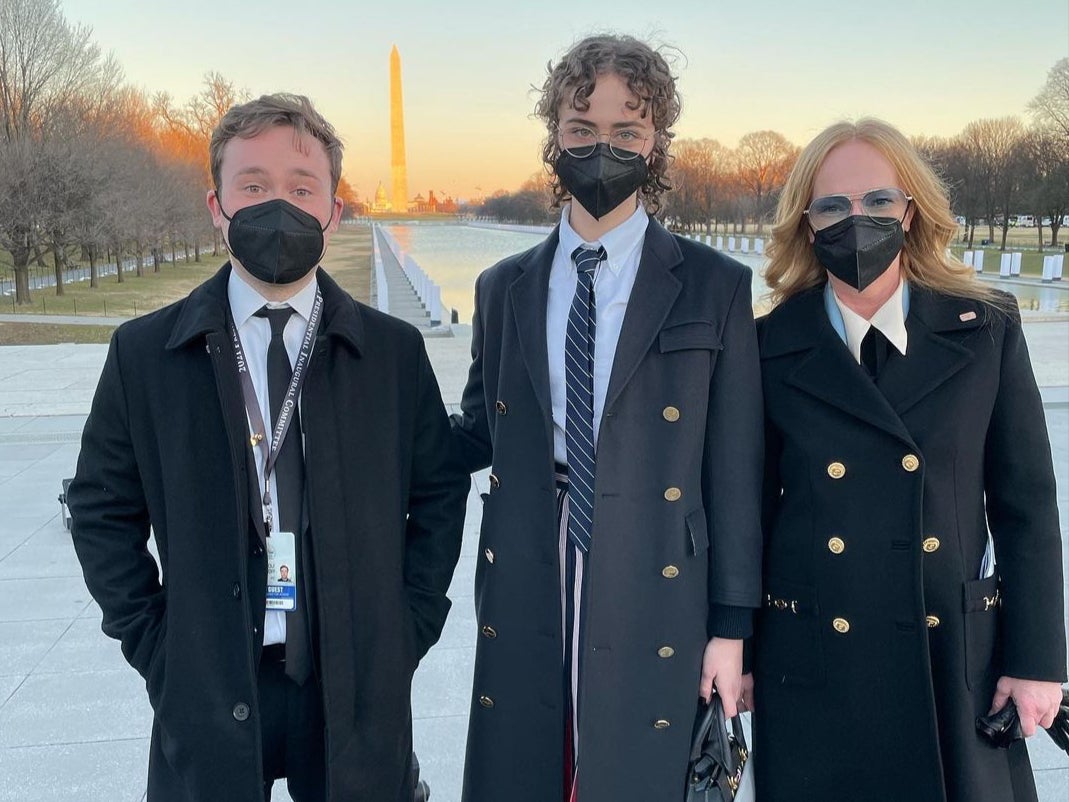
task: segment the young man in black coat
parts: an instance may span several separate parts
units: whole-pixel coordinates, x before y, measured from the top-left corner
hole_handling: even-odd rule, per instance
[[[76,479],[68,492],[73,538],[89,590],[102,608],[104,632],[120,641],[127,661],[143,675],[155,715],[150,749],[149,802],[259,802],[270,797],[272,782],[284,776],[296,802],[411,802],[410,681],[420,659],[439,636],[450,604],[445,595],[459,552],[468,478],[450,465],[448,422],[421,337],[413,327],[356,302],[317,267],[343,210],[335,194],[341,170],[341,145],[332,128],[302,96],[272,95],[230,109],[213,134],[210,153],[214,186],[206,201],[231,255],[230,262],[182,301],[117,329],[84,432]],[[146,548],[151,529],[158,550],[159,566]],[[285,563],[290,583],[274,583]]]
[[[679,102],[670,68],[660,53],[630,37],[598,36],[577,43],[549,73],[537,111],[548,127],[544,153],[558,202],[567,197],[558,226],[544,243],[486,270],[477,281],[471,371],[454,429],[458,451],[471,471],[493,465],[485,503],[474,595],[480,627],[464,783],[464,802],[675,802],[683,797],[692,727],[700,694],[708,698],[714,685],[732,713],[741,696],[742,643],[760,598],[760,498],[763,433],[759,365],[748,268],[704,246],[668,233],[656,219]]]

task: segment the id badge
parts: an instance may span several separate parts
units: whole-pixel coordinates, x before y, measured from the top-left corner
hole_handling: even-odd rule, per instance
[[[288,612],[296,611],[297,602],[297,578],[295,535],[290,532],[275,532],[267,538],[267,561],[268,565],[266,609]]]

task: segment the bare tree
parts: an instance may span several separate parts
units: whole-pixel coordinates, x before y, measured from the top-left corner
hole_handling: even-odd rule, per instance
[[[1040,123],[1051,127],[1060,132],[1064,142],[1069,146],[1069,56],[1057,62],[1051,69],[1046,82],[1038,94],[1029,104],[1029,109]]]
[[[61,12],[58,0],[3,0],[0,7],[0,193],[4,209],[0,217],[0,246],[12,254],[17,303],[30,303],[29,262],[32,253],[41,251],[40,226],[50,204],[46,183],[56,175],[44,169],[46,151],[43,145],[59,122],[78,116],[73,111],[118,74],[114,62],[103,57],[98,47],[90,41],[91,29],[69,24]]]
[[[1021,190],[1020,165],[1024,129],[1019,119],[1015,117],[980,119],[967,125],[961,135],[961,140],[968,155],[968,167],[970,178],[974,181],[989,231],[988,239],[993,241],[996,218],[1001,217],[1002,240],[1001,249],[1005,251],[1005,243],[1014,202],[1018,199]]]
[[[774,205],[776,195],[783,186],[797,158],[800,151],[781,134],[775,131],[765,130],[746,134],[741,139],[735,153],[738,178],[753,200],[753,213],[758,223],[758,232],[762,232],[765,217]]]

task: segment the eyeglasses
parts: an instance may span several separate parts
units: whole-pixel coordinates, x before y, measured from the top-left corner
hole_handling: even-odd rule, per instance
[[[649,133],[641,129],[631,128],[618,129],[609,134],[599,134],[595,129],[579,124],[569,124],[557,127],[558,143],[562,150],[575,158],[587,158],[595,152],[596,146],[603,138],[607,140],[609,149],[613,156],[621,160],[630,160],[640,157],[647,141],[650,137]]]
[[[803,213],[807,216],[814,230],[820,230],[833,225],[851,216],[854,201],[860,199],[863,212],[875,223],[882,225],[892,225],[903,220],[909,204],[914,199],[898,188],[891,187],[870,190],[865,193],[830,195],[815,199]]]

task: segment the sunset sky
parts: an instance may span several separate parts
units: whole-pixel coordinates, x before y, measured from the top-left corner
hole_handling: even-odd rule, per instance
[[[151,92],[166,90],[181,104],[198,91],[206,72],[215,71],[254,94],[283,90],[308,94],[346,142],[345,173],[363,198],[372,195],[379,180],[389,189],[389,52],[396,43],[403,61],[409,193],[433,191],[464,198],[516,187],[539,169],[540,124],[529,117],[548,62],[585,34],[612,29],[678,48],[676,67],[684,102],[679,137],[710,137],[732,147],[744,133],[770,127],[801,145],[835,119],[874,113],[912,134],[952,135],[976,118],[1022,114],[1056,61],[1069,55],[1069,0],[1024,0],[1009,12],[1005,0],[889,0],[848,5],[821,0],[783,0],[566,3],[555,0],[521,4],[467,0],[366,3],[338,0],[311,2],[199,0],[151,4],[133,0],[61,0],[67,19],[93,27],[95,42],[118,58],[128,81]]]

